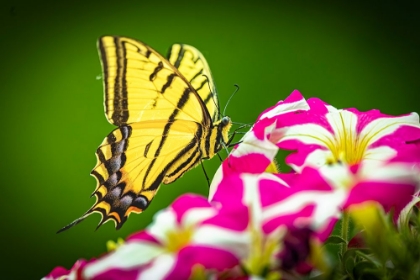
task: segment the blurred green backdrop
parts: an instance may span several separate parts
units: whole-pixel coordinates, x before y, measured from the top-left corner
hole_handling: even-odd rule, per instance
[[[58,265],[69,268],[79,258],[91,259],[105,252],[105,241],[124,237],[150,223],[155,212],[169,204],[176,197],[185,192],[207,193],[207,183],[200,168],[194,169],[172,185],[163,186],[152,204],[144,214],[131,216],[122,229],[116,232],[111,222],[94,231],[100,216],[95,215],[68,231],[58,235],[56,231],[85,212],[95,202],[89,196],[95,187],[95,180],[88,175],[96,162],[94,152],[102,140],[113,128],[104,118],[101,70],[96,48],[96,39],[102,35],[125,35],[144,41],[165,55],[170,45],[175,42],[187,43],[197,47],[207,58],[215,78],[222,106],[226,103],[236,84],[240,85],[240,90],[228,107],[227,114],[235,121],[246,123],[253,122],[261,111],[287,96],[294,89],[299,89],[307,97],[318,97],[337,107],[355,107],[361,110],[377,108],[388,114],[400,114],[419,110],[420,80],[418,76],[420,68],[419,10],[417,6],[402,4],[397,5],[390,1],[344,4],[322,2],[260,1],[256,2],[174,1],[109,1],[85,2],[5,1],[1,5],[1,74],[0,93],[2,98],[0,112],[3,123],[1,138],[2,155],[1,166],[1,207],[2,279],[39,279]],[[207,173],[213,174],[219,163],[218,158],[206,163]]]

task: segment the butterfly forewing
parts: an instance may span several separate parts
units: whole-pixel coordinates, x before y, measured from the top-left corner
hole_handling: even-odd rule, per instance
[[[147,120],[178,119],[189,120],[209,125],[209,115],[202,101],[193,88],[179,72],[175,67],[159,54],[145,44],[130,38],[105,36],[100,38],[98,46],[104,74],[105,102],[105,109],[107,118],[111,124],[119,125]]]
[[[195,48],[189,45],[183,44],[173,44],[168,53],[168,59],[170,63],[176,67],[179,71],[189,82],[199,95],[206,107],[211,117],[213,122],[217,121],[219,117],[218,99],[216,90],[211,72],[207,62],[203,55]]]

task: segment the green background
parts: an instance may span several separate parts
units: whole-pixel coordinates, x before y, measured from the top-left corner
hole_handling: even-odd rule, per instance
[[[255,2],[171,1],[106,1],[65,3],[1,1],[1,81],[0,85],[2,130],[1,135],[1,254],[1,279],[39,279],[59,265],[69,268],[79,258],[91,259],[105,252],[105,242],[126,236],[148,225],[157,210],[167,206],[175,198],[185,192],[207,193],[207,183],[200,168],[195,169],[173,184],[163,186],[148,210],[140,215],[132,215],[121,230],[116,231],[110,222],[95,231],[100,215],[92,215],[82,223],[68,231],[57,235],[56,231],[84,213],[95,201],[89,197],[95,186],[95,180],[88,175],[96,162],[94,152],[102,140],[113,128],[104,118],[101,70],[96,48],[96,39],[102,35],[123,35],[143,40],[164,55],[172,43],[179,42],[191,44],[201,50],[210,64],[223,107],[237,84],[241,87],[225,111],[235,122],[252,123],[260,112],[285,97],[296,88],[307,98],[318,97],[338,108],[356,107],[361,110],[378,109],[387,114],[401,114],[419,110],[420,69],[419,10],[416,6],[404,4],[396,5],[389,1],[351,4],[320,2],[286,2],[261,0]],[[212,175],[221,161],[214,159],[205,165],[208,173]]]

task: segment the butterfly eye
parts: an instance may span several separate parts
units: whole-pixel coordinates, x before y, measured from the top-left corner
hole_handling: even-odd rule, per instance
[[[231,121],[229,117],[226,116],[222,118],[221,122],[223,126],[224,126],[228,125]]]

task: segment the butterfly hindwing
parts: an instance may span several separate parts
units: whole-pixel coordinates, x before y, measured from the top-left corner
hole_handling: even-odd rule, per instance
[[[124,125],[116,129],[107,136],[97,150],[97,165],[91,173],[97,180],[97,188],[94,193],[97,201],[90,211],[95,211],[102,214],[102,223],[109,219],[114,220],[119,228],[131,212],[140,213],[147,208],[162,182],[169,182],[175,176],[179,177],[187,170],[199,162],[201,158],[201,153],[198,147],[196,133],[200,128],[198,124],[194,122],[181,120],[176,120],[169,125],[166,121],[148,121]],[[178,164],[180,160],[187,165]],[[172,145],[165,145],[168,141]]]

